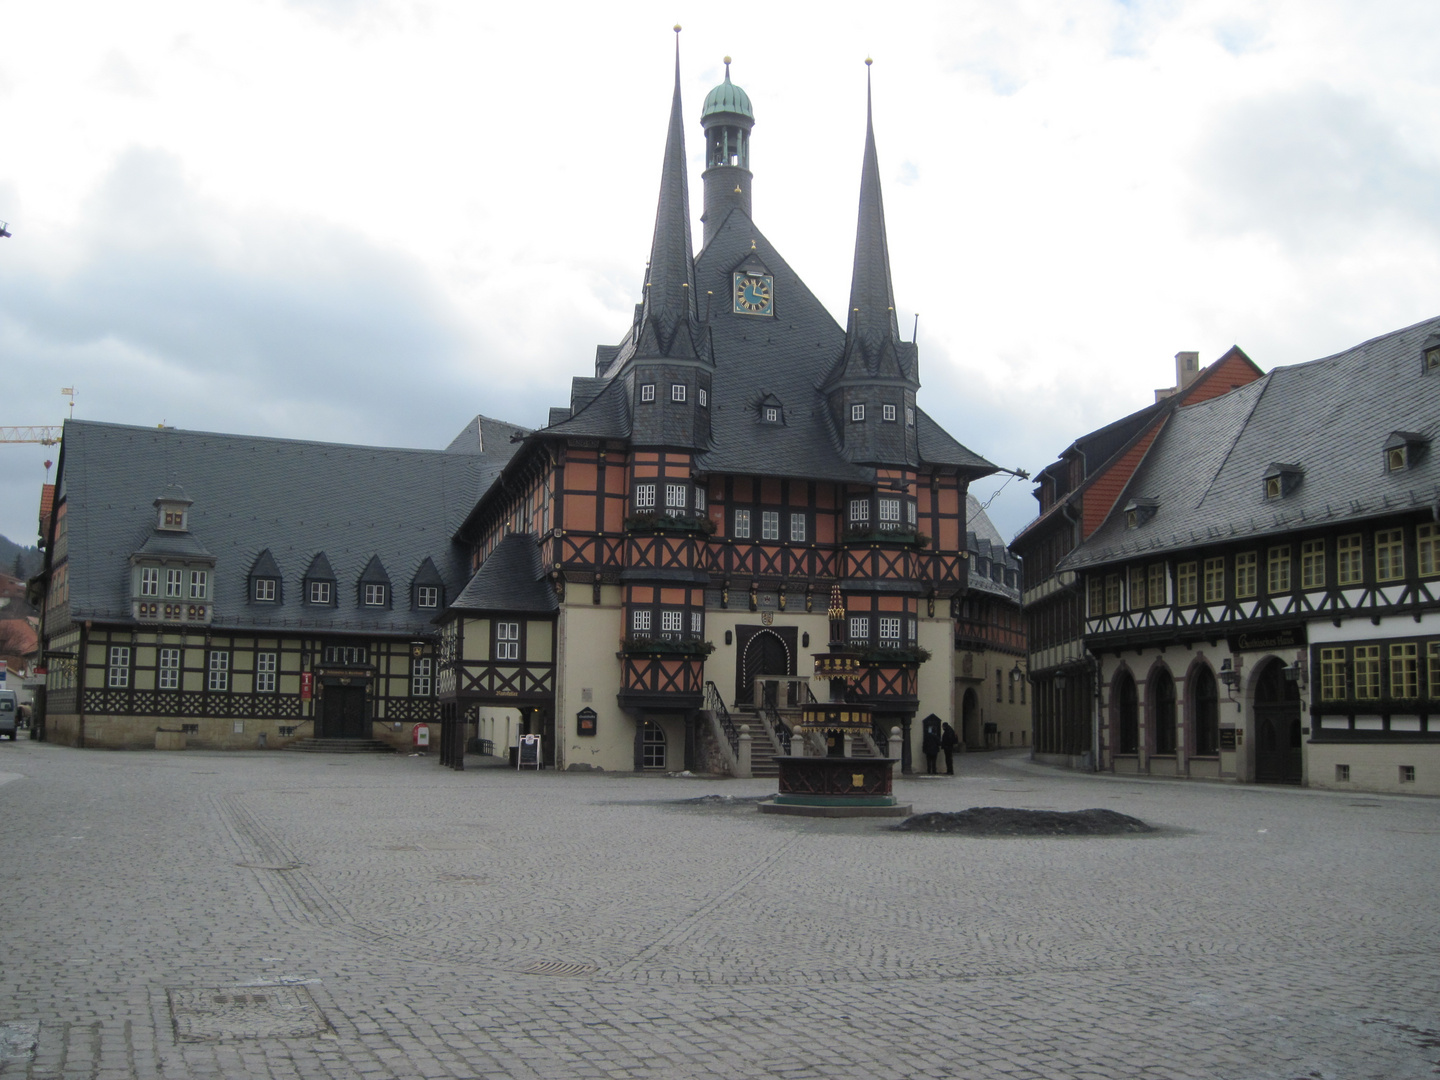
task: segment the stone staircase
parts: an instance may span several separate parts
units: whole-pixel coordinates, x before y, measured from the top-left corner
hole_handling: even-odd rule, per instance
[[[293,740],[284,746],[284,750],[301,752],[345,754],[368,753],[395,753],[395,748],[391,744],[377,739],[318,738],[306,737]]]
[[[758,778],[778,778],[779,768],[775,761],[776,752],[773,739],[769,735],[764,721],[754,709],[746,706],[738,706],[731,718],[738,729],[741,724],[748,724],[751,736],[751,756],[752,776]]]

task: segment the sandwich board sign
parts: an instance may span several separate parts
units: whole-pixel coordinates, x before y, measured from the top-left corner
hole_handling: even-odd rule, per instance
[[[520,735],[519,752],[517,759],[517,769],[521,770],[529,768],[537,770],[541,769],[540,756],[540,741],[541,737],[537,734]]]

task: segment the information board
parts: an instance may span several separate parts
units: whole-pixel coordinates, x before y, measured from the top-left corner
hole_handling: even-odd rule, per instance
[[[540,736],[536,734],[520,735],[519,752],[517,759],[517,769],[531,768],[537,770],[541,769],[540,754]]]

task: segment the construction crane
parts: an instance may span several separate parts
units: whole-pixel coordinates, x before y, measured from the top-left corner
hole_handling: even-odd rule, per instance
[[[0,426],[0,443],[36,443],[48,446],[60,443],[63,429],[59,426],[31,425],[27,426]],[[69,399],[70,414],[73,418],[74,399],[77,391],[72,386],[61,388],[60,393]]]

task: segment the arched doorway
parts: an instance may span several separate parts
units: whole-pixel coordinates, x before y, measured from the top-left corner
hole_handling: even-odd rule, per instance
[[[1193,727],[1193,754],[1198,757],[1212,757],[1218,755],[1219,742],[1218,695],[1215,677],[1208,667],[1200,666],[1190,678]]]
[[[1121,671],[1117,677],[1115,687],[1115,714],[1117,726],[1117,740],[1116,753],[1128,755],[1139,754],[1139,710],[1137,689],[1134,679],[1128,671]]]
[[[756,705],[754,699],[754,679],[763,675],[794,675],[794,670],[791,650],[779,635],[767,629],[754,633],[745,645],[741,661],[737,668],[736,703],[742,705]]]
[[[1278,658],[1270,658],[1262,667],[1256,679],[1254,702],[1255,744],[1255,780],[1259,783],[1300,784],[1303,774],[1300,697],[1297,684],[1285,677],[1283,664]]]
[[[982,749],[984,745],[983,735],[981,729],[980,712],[977,694],[973,688],[966,688],[962,702],[962,739],[967,749],[972,750]]]
[[[1152,678],[1148,695],[1152,705],[1150,711],[1152,728],[1150,745],[1152,755],[1173,756],[1176,751],[1176,694],[1174,680],[1168,670],[1161,668]]]

